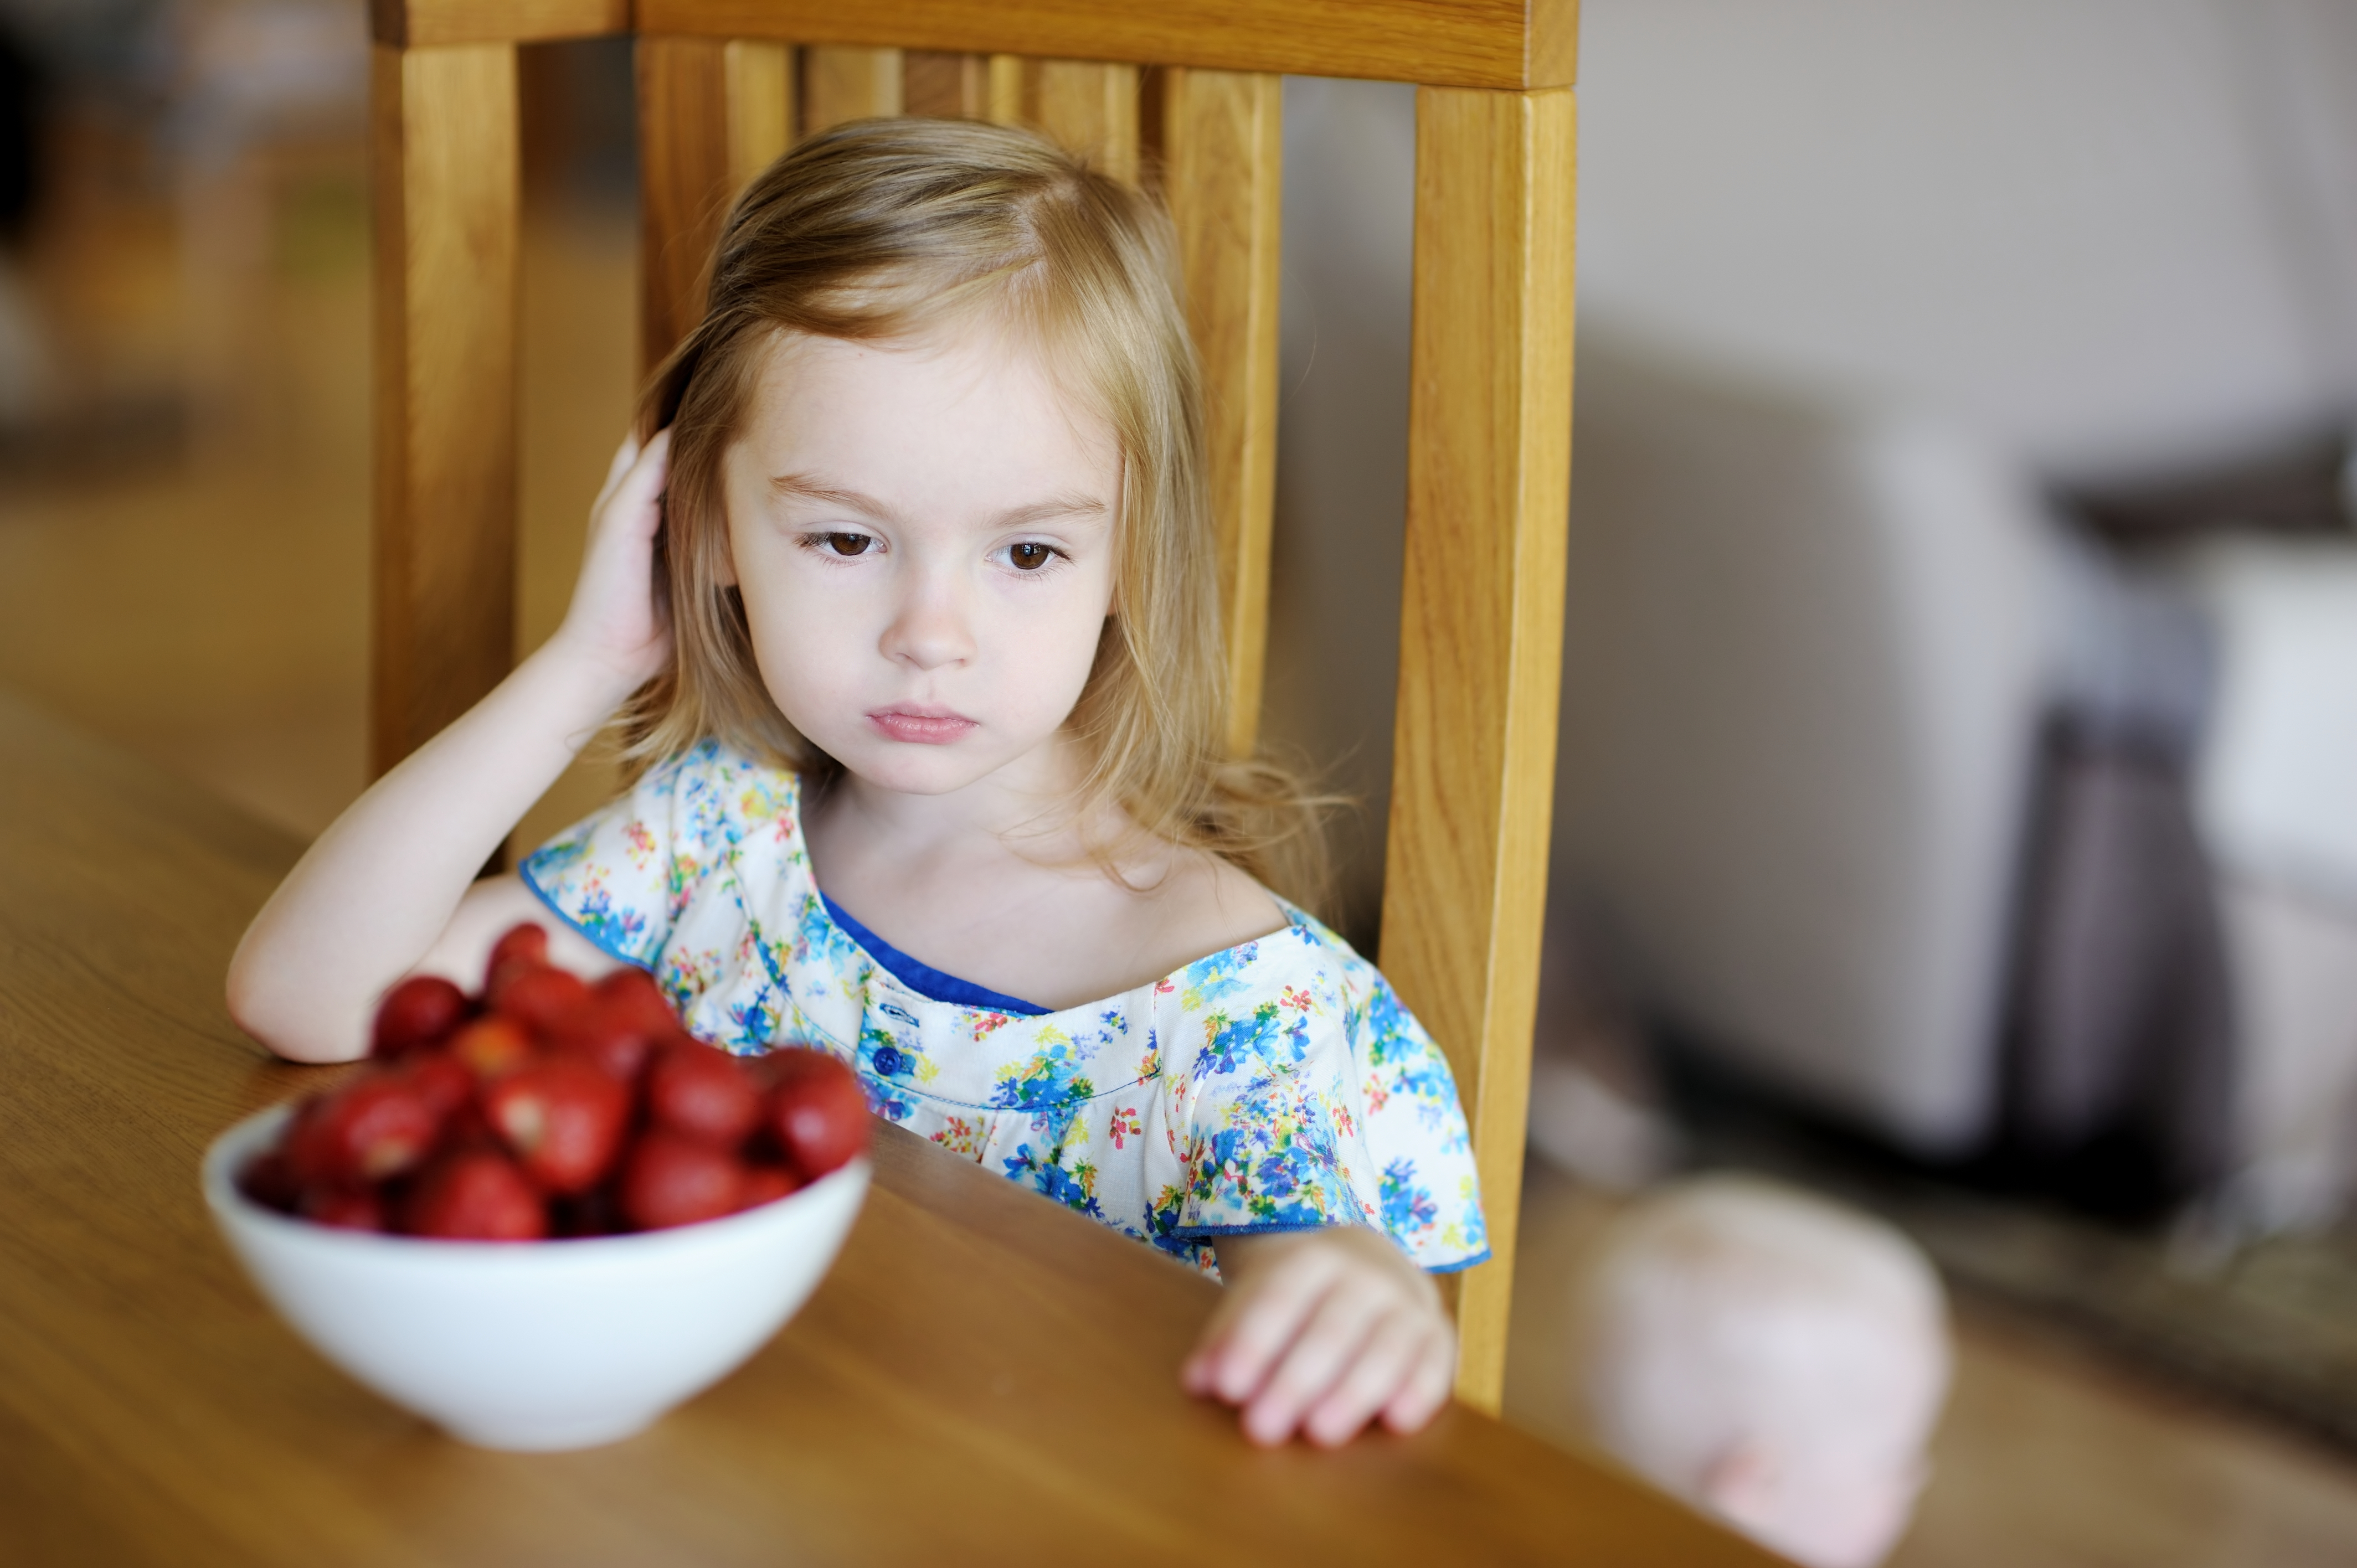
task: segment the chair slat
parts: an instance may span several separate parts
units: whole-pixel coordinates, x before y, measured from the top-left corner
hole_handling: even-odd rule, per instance
[[[511,44],[486,44],[427,50],[373,49],[371,66],[375,542],[371,712],[371,768],[381,774],[457,718],[507,674],[514,655],[516,495],[516,319],[520,183],[516,51]]]
[[[819,47],[803,49],[803,134],[810,134],[853,120],[898,115],[903,112],[903,60],[900,49]]]
[[[640,173],[642,371],[656,366],[702,317],[711,253],[730,203],[748,182],[786,149],[796,113],[793,50],[772,42],[653,36],[639,38],[636,49]]]
[[[904,113],[928,117],[985,119],[989,117],[989,59],[985,55],[946,51],[909,50],[904,53],[903,78]]]
[[[989,114],[995,122],[1034,125],[1062,146],[1085,155],[1099,167],[1116,177],[1135,183],[1139,174],[1139,72],[1135,66],[1059,59],[1030,59],[1001,55],[991,59]]]
[[[1575,106],[1569,91],[1524,93],[1426,88],[1418,93],[1407,535],[1381,967],[1447,1051],[1470,1120],[1495,1260],[1461,1276],[1459,1398],[1494,1412],[1502,1384],[1548,843],[1560,661],[1570,435]]]
[[[1282,81],[1275,76],[1178,69],[1166,73],[1162,92],[1162,188],[1178,231],[1190,329],[1203,368],[1212,507],[1217,526],[1232,701],[1229,745],[1232,755],[1249,756],[1256,738],[1265,643],[1276,428],[1282,147]]]
[[[787,150],[793,141],[798,117],[797,75],[792,48],[771,41],[738,39],[727,42],[725,66],[729,201]]]

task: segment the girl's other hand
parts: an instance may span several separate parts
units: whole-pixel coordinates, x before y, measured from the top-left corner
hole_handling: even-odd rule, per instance
[[[660,525],[671,435],[665,429],[641,447],[628,436],[615,455],[605,484],[593,506],[581,570],[566,616],[554,639],[611,670],[627,693],[660,673],[670,655],[671,640],[667,607],[655,603],[652,569],[654,541]]]
[[[1228,1291],[1180,1373],[1185,1390],[1243,1407],[1242,1426],[1251,1441],[1265,1445],[1283,1444],[1298,1429],[1313,1442],[1328,1447],[1346,1443],[1373,1418],[1396,1433],[1413,1432],[1426,1424],[1447,1401],[1456,1374],[1457,1345],[1454,1328],[1432,1281],[1384,1235],[1365,1226],[1342,1225],[1317,1230],[1239,1236],[1217,1243]]]

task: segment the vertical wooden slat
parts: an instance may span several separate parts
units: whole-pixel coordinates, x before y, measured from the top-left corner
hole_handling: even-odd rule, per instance
[[[900,50],[830,47],[803,49],[803,132],[810,134],[849,121],[900,114],[903,103],[903,63]]]
[[[659,364],[700,319],[709,254],[731,186],[726,43],[716,39],[642,35],[635,44],[640,179],[642,370]]]
[[[520,177],[516,50],[512,44],[408,49],[374,46],[371,61],[371,186],[374,207],[372,768],[381,774],[454,720],[507,674],[512,660],[517,499],[515,387]]]
[[[1118,178],[1135,182],[1139,176],[1138,67],[1126,64],[1018,59],[1011,56],[992,56],[988,81],[988,113],[996,123],[1032,124],[1061,145],[1088,156],[1098,167]]]
[[[644,368],[658,364],[702,317],[711,253],[730,203],[743,186],[784,151],[791,140],[795,98],[791,48],[774,43],[648,35],[638,39],[636,59],[640,163],[641,273],[641,348]]]
[[[903,110],[907,114],[931,117],[981,119],[989,117],[989,60],[987,56],[943,51],[907,50],[903,59]]]
[[[791,145],[797,117],[796,73],[791,46],[759,40],[732,40],[726,45],[724,64],[726,103],[729,202]]]
[[[1027,62],[1020,57],[1010,54],[995,54],[987,58],[985,116],[995,124],[1019,124],[1026,119],[1025,94]]]
[[[1446,1048],[1470,1118],[1494,1260],[1459,1276],[1460,1399],[1494,1412],[1501,1386],[1516,1226],[1549,827],[1561,640],[1570,435],[1575,119],[1570,90],[1524,92],[1427,88],[1418,91],[1407,537],[1381,963],[1401,995]]]
[[[1211,487],[1218,535],[1232,704],[1229,746],[1232,755],[1248,756],[1254,746],[1263,682],[1276,429],[1282,145],[1282,81],[1275,76],[1173,69],[1163,74],[1163,189],[1178,231],[1189,325],[1204,371]]]

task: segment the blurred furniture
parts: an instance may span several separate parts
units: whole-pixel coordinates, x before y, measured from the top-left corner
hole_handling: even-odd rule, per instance
[[[1975,1154],[1996,1138],[2030,1157],[2061,1156],[2124,1131],[2148,1142],[2166,1186],[2210,1197],[2235,1229],[2261,1231],[2330,1220],[2357,1183],[2357,842],[2347,806],[2357,779],[2357,542],[2244,540],[2208,546],[2149,586],[2067,534],[2020,459],[1943,421],[1702,371],[1658,349],[1593,334],[1584,360],[1555,845],[1557,873],[1596,913],[1650,1014],[1759,1081],[1929,1156]]]
[[[273,1062],[226,1017],[220,982],[237,935],[303,846],[0,693],[0,858],[14,895],[0,909],[0,1222],[9,1262],[0,1273],[0,1562],[161,1564],[877,1562],[974,1555],[977,1543],[1029,1541],[1053,1519],[1110,1557],[1175,1562],[1213,1534],[1238,1562],[1551,1561],[1577,1542],[1584,1562],[1765,1564],[1766,1557],[1653,1494],[1469,1411],[1450,1411],[1415,1439],[1370,1438],[1335,1455],[1264,1454],[1243,1443],[1230,1411],[1183,1396],[1175,1371],[1218,1294],[1192,1273],[901,1132],[879,1129],[877,1185],[840,1261],[802,1313],[746,1367],[640,1437],[608,1449],[530,1458],[465,1448],[344,1379],[268,1314],[214,1232],[198,1189],[197,1161],[213,1134],[260,1105],[334,1082],[343,1071]]]
[[[1239,751],[1251,746],[1261,684],[1275,407],[1280,72],[1417,82],[1415,282],[1405,591],[1381,965],[1448,1053],[1471,1121],[1495,1260],[1454,1283],[1463,1338],[1459,1396],[1494,1410],[1502,1374],[1550,802],[1568,462],[1576,5],[1325,0],[903,0],[862,5],[777,0],[377,0],[373,84],[377,222],[375,766],[386,768],[473,703],[511,664],[515,456],[516,46],[540,39],[630,30],[638,33],[646,357],[660,358],[699,309],[699,276],[729,196],[803,128],[919,108],[1034,123],[1114,168],[1157,179],[1179,224],[1190,319],[1204,363]]]
[[[1621,943],[1647,1007],[1728,1051],[1760,1077],[1929,1154],[1969,1148],[1990,1126],[2014,876],[2043,677],[2040,511],[2020,474],[1949,430],[1696,374],[1636,349],[1591,342],[1584,359],[1555,848],[1558,870],[1595,903]]]

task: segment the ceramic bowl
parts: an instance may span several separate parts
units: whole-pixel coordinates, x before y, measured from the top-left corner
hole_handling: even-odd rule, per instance
[[[830,1267],[862,1204],[870,1176],[861,1158],[786,1198],[726,1218],[652,1233],[522,1243],[447,1241],[331,1230],[258,1206],[236,1188],[235,1174],[276,1140],[292,1110],[281,1105],[236,1123],[215,1141],[203,1162],[203,1190],[218,1225],[264,1294],[311,1346],[358,1380],[468,1443],[496,1449],[545,1451],[595,1446],[630,1435],[741,1364],[794,1314]]]

